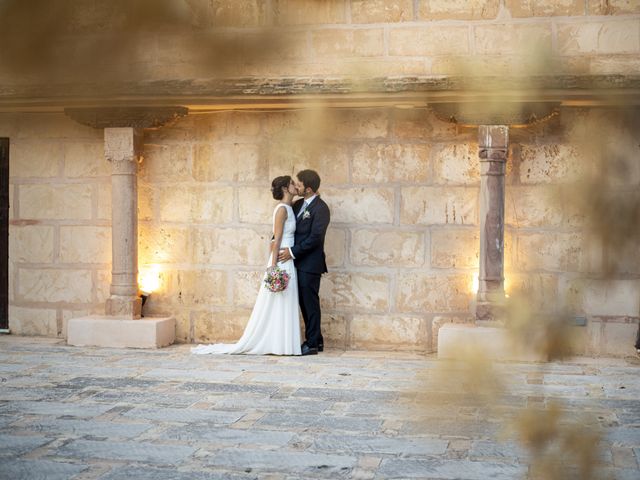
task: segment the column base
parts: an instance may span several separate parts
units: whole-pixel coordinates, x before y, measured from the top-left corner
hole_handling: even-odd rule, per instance
[[[543,355],[533,351],[515,348],[508,337],[508,333],[504,328],[479,326],[466,324],[445,324],[438,331],[438,348],[437,353],[439,359],[459,359],[468,347],[476,348],[479,346],[486,357],[493,360],[531,362],[539,362],[547,360]]]
[[[146,317],[142,319],[133,319],[109,316],[90,316],[70,319],[67,326],[67,344],[75,346],[91,346],[121,348],[157,348],[171,345],[175,340],[175,317]]]
[[[111,295],[106,301],[106,315],[109,316],[125,317],[131,319],[141,319],[142,302],[140,297],[134,296],[129,296]]]
[[[484,321],[491,322],[498,321],[502,316],[503,305],[498,304],[494,302],[486,301],[477,301],[475,304],[475,317],[477,321]]]

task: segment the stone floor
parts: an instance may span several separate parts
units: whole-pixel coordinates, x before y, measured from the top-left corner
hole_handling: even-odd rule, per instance
[[[399,353],[328,351],[315,357],[191,356],[187,344],[151,351],[67,347],[61,340],[0,336],[0,479],[142,479],[165,480],[199,479],[398,478],[443,479],[526,479],[531,456],[504,432],[524,406],[546,406],[553,398],[561,401],[568,420],[583,417],[602,429],[604,437],[599,454],[604,478],[640,479],[640,361],[581,358],[556,364],[495,364],[507,387],[492,409],[479,404],[456,377],[458,366],[438,362],[433,356]]]

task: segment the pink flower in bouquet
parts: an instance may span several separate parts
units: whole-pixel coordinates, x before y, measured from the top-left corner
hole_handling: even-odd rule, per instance
[[[289,280],[289,274],[285,271],[281,269],[277,266],[268,268],[264,279],[264,283],[267,289],[272,292],[279,292],[283,291],[287,288]]]

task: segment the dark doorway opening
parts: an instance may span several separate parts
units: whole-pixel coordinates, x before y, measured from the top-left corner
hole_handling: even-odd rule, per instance
[[[0,138],[0,333],[9,333],[8,302],[9,280],[8,271],[9,253],[8,255],[9,237],[9,138]]]

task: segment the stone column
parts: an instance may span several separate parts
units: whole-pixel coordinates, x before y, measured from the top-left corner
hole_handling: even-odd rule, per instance
[[[508,142],[509,127],[504,125],[480,125],[478,132],[479,154],[481,179],[480,192],[480,244],[479,277],[476,307],[476,320],[494,320],[496,311],[499,306],[499,301],[504,295],[504,244],[505,176]]]
[[[142,158],[143,138],[143,129],[126,127],[122,128],[104,128],[104,142],[105,156],[112,166],[111,182],[112,196],[112,278],[109,297],[106,303],[106,314],[135,319],[141,318],[141,300],[138,296],[138,252],[137,207],[137,167]]]

